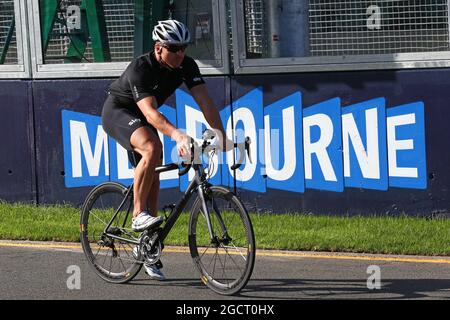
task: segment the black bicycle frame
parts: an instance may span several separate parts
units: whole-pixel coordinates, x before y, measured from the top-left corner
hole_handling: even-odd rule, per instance
[[[196,190],[202,203],[202,209],[204,213],[212,243],[217,240],[213,230],[210,214],[205,199],[204,189],[207,185],[207,181],[205,175],[200,156],[208,145],[205,140],[201,148],[201,153],[194,151],[198,150],[193,147],[194,160],[192,164],[188,164],[185,169],[179,172],[180,176],[187,173],[191,167],[194,168],[195,175],[181,199],[172,210],[163,227],[159,229],[158,236],[158,241],[163,242],[182,212],[192,195]],[[113,239],[117,239],[122,241],[139,245],[141,241],[126,239],[112,233],[116,228],[110,229],[113,222],[125,203],[127,199],[131,196],[134,184],[134,182],[128,189],[122,202],[109,223],[104,230],[105,235]],[[240,167],[245,156],[244,149],[247,153],[250,161],[250,138],[246,137],[245,142],[240,144],[234,144],[234,147],[242,148],[239,161],[230,168],[234,170]],[[170,163],[172,164],[165,165],[155,168],[155,173],[160,173],[173,170],[178,169],[178,164]],[[226,227],[218,210],[216,205],[213,200],[213,207],[216,213],[223,232],[222,238],[228,237]],[[130,208],[128,208],[124,223],[125,224],[127,220]]]
[[[163,242],[169,233],[175,223],[178,219],[186,205],[189,201],[193,193],[197,190],[198,193],[202,201],[204,202],[203,185],[206,180],[202,180],[202,172],[203,168],[199,165],[193,165],[195,173],[194,179],[190,182],[185,192],[180,200],[172,210],[172,212],[170,213],[164,226],[160,231],[158,237],[161,242]]]
[[[193,164],[192,167],[194,168],[195,174],[194,178],[190,183],[187,189],[184,193],[181,199],[172,210],[167,219],[162,229],[161,227],[158,234],[158,241],[163,242],[176,222],[195,191],[197,192],[202,202],[202,207],[207,223],[211,239],[212,242],[215,236],[214,235],[209,212],[205,199],[204,188],[207,182],[204,175],[203,167],[198,164]],[[108,232],[112,223],[124,205],[127,199],[131,195],[133,188],[133,183],[128,189],[122,202],[104,231],[105,235],[111,238],[134,244],[139,245],[140,241],[135,241],[118,236]],[[173,170],[179,168],[175,163],[155,168],[155,173],[159,173]],[[128,219],[125,216],[125,221]]]

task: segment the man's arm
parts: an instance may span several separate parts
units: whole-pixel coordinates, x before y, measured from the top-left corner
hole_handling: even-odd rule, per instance
[[[219,131],[221,135],[220,140],[225,143],[228,140],[220,116],[219,112],[215,106],[214,103],[209,94],[207,88],[205,84],[201,84],[191,88],[190,90],[195,100],[198,104],[200,106],[201,110],[204,115],[206,120],[210,126],[214,129]],[[226,148],[228,150],[231,148],[227,145]]]
[[[143,99],[137,102],[139,108],[145,117],[148,123],[150,124],[165,135],[171,137],[175,134],[177,129],[175,127],[166,117],[157,110],[157,102],[155,96],[151,96]]]
[[[190,138],[185,134],[181,131],[176,128],[166,117],[157,110],[157,102],[154,96],[143,98],[143,99],[137,102],[139,108],[145,117],[148,123],[155,127],[159,131],[175,140],[177,144],[177,148],[181,156],[189,155],[190,151]]]

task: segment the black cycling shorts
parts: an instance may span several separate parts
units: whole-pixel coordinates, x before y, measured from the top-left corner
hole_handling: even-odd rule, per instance
[[[149,128],[158,138],[158,133],[156,129],[146,121],[145,117],[138,109],[134,111],[132,107],[124,105],[122,100],[110,94],[109,94],[103,106],[102,113],[102,125],[105,132],[127,150],[132,151],[133,147],[131,146],[130,139],[134,131],[139,128],[145,126]]]

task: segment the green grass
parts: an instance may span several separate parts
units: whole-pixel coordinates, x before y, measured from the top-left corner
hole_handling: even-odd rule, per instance
[[[450,219],[435,219],[430,220],[405,216],[399,217],[368,217],[364,216],[350,217],[339,217],[296,214],[270,215],[251,214],[257,245],[261,249],[305,250],[310,251],[328,251],[403,254],[436,255],[450,255]],[[38,206],[0,203],[0,239],[20,240],[61,241],[78,242],[79,238],[80,210],[67,206]],[[187,245],[188,214],[182,214],[164,243],[167,245]]]
[[[293,215],[285,215],[267,216],[253,215],[252,219],[259,248],[272,248],[277,247],[290,250],[325,251],[335,251],[395,254],[450,255],[450,220],[429,220],[404,216],[400,217],[333,217],[327,216]]]

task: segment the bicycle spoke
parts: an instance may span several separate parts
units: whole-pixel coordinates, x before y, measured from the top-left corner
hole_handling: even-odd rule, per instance
[[[226,279],[227,279],[226,276],[225,272],[226,268],[225,269],[226,264],[227,256],[226,254],[224,258],[223,269],[223,278]]]
[[[207,246],[204,252],[203,252],[200,258],[202,258],[208,249],[209,250],[211,248],[211,244],[208,248]]]
[[[129,228],[123,228],[127,223],[127,218],[126,211],[119,209],[122,204],[124,209],[132,207],[132,197],[126,196],[128,188],[113,182],[107,182],[94,189],[90,194],[83,207],[82,216],[82,225],[86,226],[86,230],[83,231],[81,239],[83,244],[83,248],[90,264],[94,266],[94,271],[106,281],[116,283],[123,283],[129,281],[135,276],[142,266],[141,262],[136,260],[132,255],[133,246],[130,242],[138,240],[134,232]],[[107,225],[112,226],[108,231],[113,235],[124,239],[113,239],[103,232]]]
[[[111,276],[112,264],[113,253],[114,255],[113,250],[111,247],[112,254],[111,255],[110,264],[109,273]]]
[[[122,244],[124,248],[124,250],[128,257],[130,257],[130,255],[127,250],[126,247],[127,246],[130,251],[131,249],[131,253],[133,251],[133,247],[128,243],[122,243]]]
[[[119,259],[119,260],[124,270],[125,273],[127,269],[123,262],[121,257],[120,254],[119,252]],[[119,245],[119,251],[120,253],[120,243]]]
[[[223,276],[221,277],[225,278],[225,265],[226,264],[222,263],[222,261],[219,254],[217,254],[217,255],[219,262],[222,266],[222,272]],[[216,252],[218,252],[218,248],[217,247]]]
[[[216,259],[213,259],[214,263],[213,271],[212,275],[214,279],[215,271],[216,263]],[[216,251],[214,255],[215,258],[217,255],[217,248]]]
[[[224,294],[232,294],[242,289],[250,278],[253,267],[255,255],[254,239],[248,215],[239,200],[226,189],[219,187],[211,187],[213,194],[206,203],[209,209],[213,234],[218,242],[218,247],[216,243],[209,243],[210,236],[201,200],[196,201],[193,211],[195,215],[191,220],[192,236],[190,242],[191,247],[197,248],[197,259],[194,260],[201,274],[209,279],[206,283],[210,288],[219,293]]]
[[[241,271],[241,268],[240,267],[233,258],[228,252],[229,251],[225,248],[227,247],[223,247],[226,252],[227,252],[227,256],[229,256],[230,260],[234,261],[233,262],[240,271]],[[244,260],[246,261],[245,257]]]
[[[99,246],[97,251],[94,257],[97,258],[98,255],[100,251],[101,247]]]
[[[247,259],[244,255],[239,249],[238,251],[238,246],[237,248],[234,244],[231,246],[222,246],[225,248],[230,248],[234,249],[237,253],[237,254],[241,255],[241,257],[245,260],[243,261],[247,261]]]
[[[104,259],[102,264],[103,266],[106,262],[108,256],[108,252],[107,251],[104,257]],[[108,250],[109,252],[109,249]]]
[[[95,214],[90,211],[89,214],[93,216],[95,218],[101,222],[102,222],[106,227],[107,223],[101,219]]]

